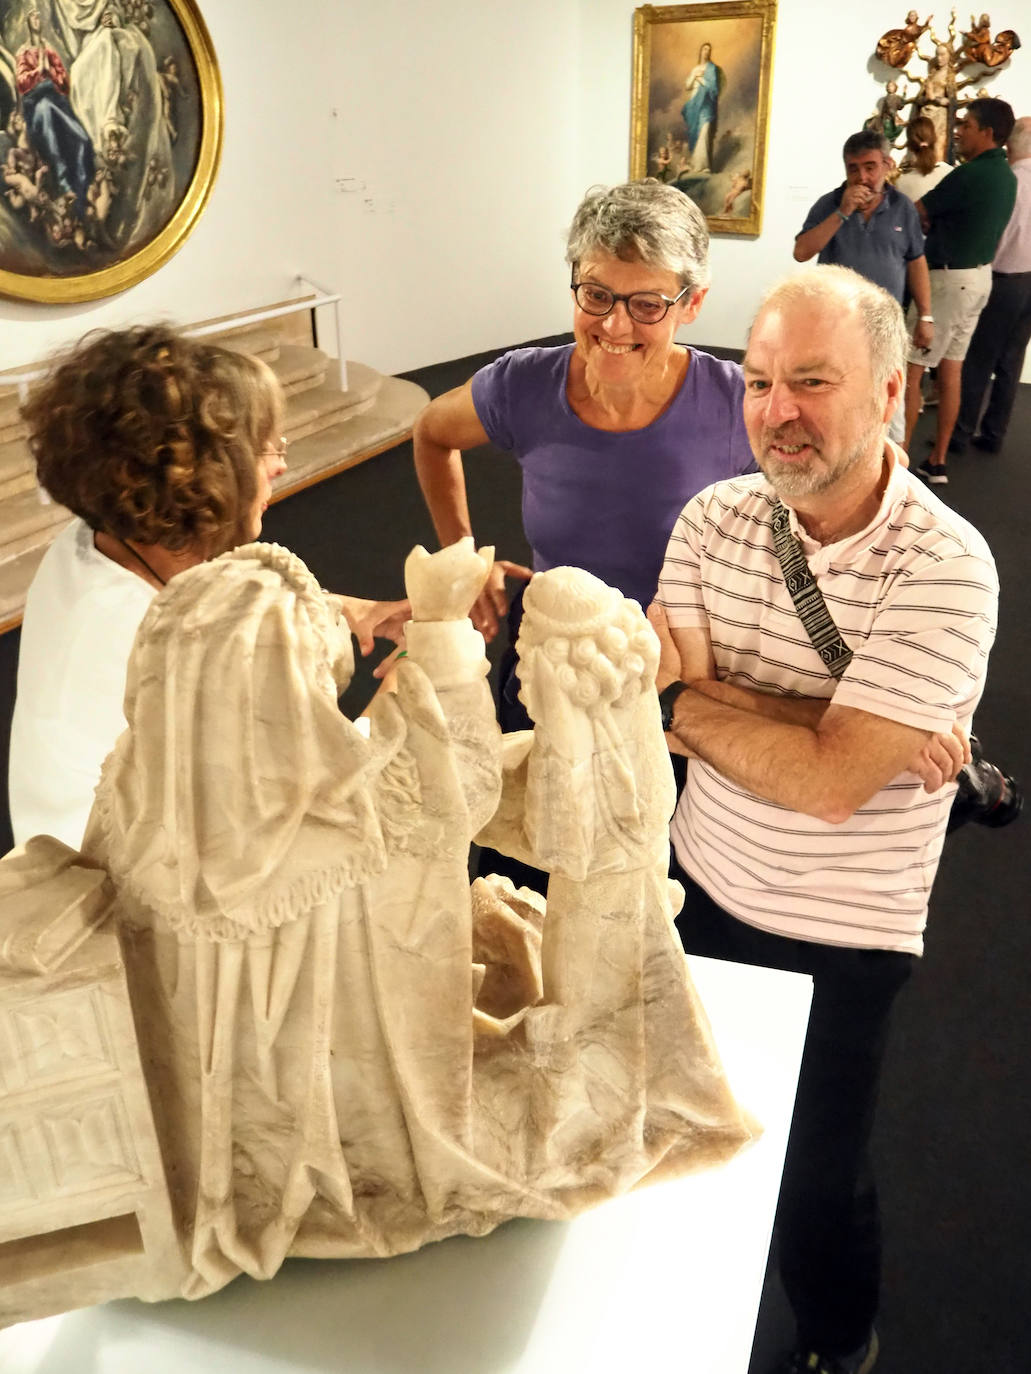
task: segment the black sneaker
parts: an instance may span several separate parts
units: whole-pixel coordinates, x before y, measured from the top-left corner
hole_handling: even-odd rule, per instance
[[[948,480],[946,464],[935,464],[925,461],[916,468],[916,473],[931,484],[938,485],[948,485]]]
[[[874,1368],[879,1352],[878,1335],[873,1331],[868,1341],[850,1356],[838,1357],[821,1355],[815,1351],[796,1350],[786,1357],[785,1361],[776,1367],[774,1374],[867,1374]]]
[[[1001,443],[990,438],[982,434],[978,434],[971,439],[974,447],[981,451],[993,454],[998,454],[1001,450]]]

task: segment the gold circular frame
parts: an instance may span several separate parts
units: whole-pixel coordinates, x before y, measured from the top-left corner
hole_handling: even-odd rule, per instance
[[[201,131],[196,167],[183,197],[168,223],[146,246],[118,263],[81,276],[39,277],[0,270],[0,295],[49,304],[77,303],[114,295],[140,282],[162,266],[177,252],[202,214],[218,172],[224,133],[224,99],[220,73],[210,34],[193,0],[165,0],[181,27],[196,68],[201,100]]]

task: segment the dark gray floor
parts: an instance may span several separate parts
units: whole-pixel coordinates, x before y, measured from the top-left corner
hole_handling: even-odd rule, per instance
[[[900,1000],[875,1138],[885,1220],[885,1280],[881,1329],[883,1374],[1021,1374],[1031,1368],[1031,1184],[1028,1179],[1031,1130],[1031,1001],[1026,990],[1031,962],[1031,816],[1010,830],[995,833],[971,826],[950,839],[932,898],[926,957]],[[990,755],[1018,776],[1031,780],[1031,604],[1023,586],[1031,456],[1031,387],[1022,387],[1005,451],[994,458],[976,453],[950,460],[950,486],[940,494],[984,532],[997,557],[1003,589],[1001,626],[977,727]],[[297,551],[325,585],[361,595],[400,595],[402,560],[414,542],[434,542],[412,472],[410,446],[406,445],[272,508],[266,517],[266,535]],[[518,469],[512,460],[485,450],[466,461],[474,526],[481,541],[497,543],[499,556],[522,560],[528,555],[520,524]],[[772,1265],[760,1315],[751,1374],[763,1374],[791,1331]],[[18,635],[0,636],[0,760],[5,761]],[[434,395],[464,380],[480,360],[470,359],[410,374]],[[355,704],[371,690],[370,666],[358,672],[349,700]],[[5,813],[0,818],[0,853],[11,844]],[[914,454],[919,455],[932,412],[921,422]],[[670,1368],[683,1368],[672,1350]]]

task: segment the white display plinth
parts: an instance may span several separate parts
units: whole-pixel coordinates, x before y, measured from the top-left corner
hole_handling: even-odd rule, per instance
[[[811,996],[810,978],[691,957],[692,974],[706,1006],[733,1091],[766,1128],[759,1142],[721,1168],[644,1190],[601,1206],[572,1223],[511,1222],[484,1239],[455,1238],[410,1255],[380,1261],[291,1262],[268,1284],[239,1279],[222,1292],[196,1303],[177,1301],[152,1306],[128,1300],[0,1330],[0,1369],[6,1374],[393,1374],[617,1374],[673,1368],[699,1374],[746,1374],[753,1336]]]

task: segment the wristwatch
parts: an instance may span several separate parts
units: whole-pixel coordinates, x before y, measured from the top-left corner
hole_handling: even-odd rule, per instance
[[[930,315],[919,315],[919,322],[934,323],[934,317]]]
[[[674,681],[658,694],[663,732],[668,732],[672,727],[674,704],[681,693],[686,690],[687,684],[682,681]]]

